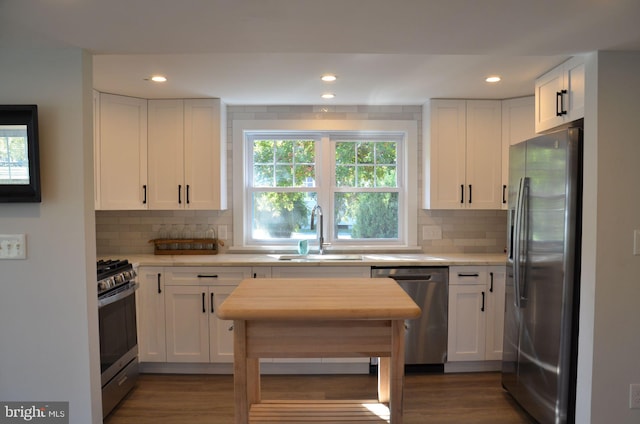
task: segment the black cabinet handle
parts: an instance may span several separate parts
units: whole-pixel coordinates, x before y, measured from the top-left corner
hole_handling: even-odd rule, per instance
[[[568,93],[567,90],[561,90],[561,104],[560,102],[561,108],[561,115],[565,115],[567,114],[567,110],[565,109],[564,100],[566,94]]]
[[[257,273],[254,273],[253,276],[254,279],[257,278]]]
[[[214,293],[211,293],[211,313],[214,313],[215,312],[214,307]]]
[[[463,204],[464,202],[464,185],[459,186],[461,187],[461,199],[460,203]]]
[[[157,289],[158,293],[162,293],[161,284],[161,273],[158,273],[157,276]]]
[[[181,194],[182,186],[180,185],[178,185],[178,204],[181,204],[182,203],[181,198]]]
[[[477,273],[458,273],[458,277],[477,277],[480,275]]]
[[[199,274],[198,273],[197,278],[218,278],[218,275],[212,274]]]
[[[205,313],[206,313],[205,297],[206,295],[203,291],[202,296],[202,312]]]
[[[490,287],[489,291],[492,293],[493,293],[494,277],[494,273],[492,272],[490,272]]]
[[[472,201],[472,186],[473,185],[469,184],[469,202],[471,205]]]
[[[190,202],[190,194],[189,196],[190,190],[190,186],[188,185],[186,185],[186,203],[189,204]]]
[[[564,95],[568,93],[569,92],[565,89],[562,90],[556,93],[556,116],[562,116],[567,114],[567,111],[565,110],[564,101]]]
[[[484,312],[485,310],[485,293],[483,290],[482,295],[482,302],[481,311]]]
[[[146,204],[147,202],[147,185],[143,185],[143,204]]]
[[[505,204],[507,203],[506,198],[506,191],[507,185],[503,185],[502,190],[502,203]]]

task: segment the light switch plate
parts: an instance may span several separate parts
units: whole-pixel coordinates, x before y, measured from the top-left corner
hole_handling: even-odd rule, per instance
[[[0,236],[0,259],[26,259],[26,238],[25,234],[15,234],[9,235],[5,234]]]

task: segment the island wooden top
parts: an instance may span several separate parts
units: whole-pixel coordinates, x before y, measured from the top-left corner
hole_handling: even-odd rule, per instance
[[[220,319],[239,320],[380,320],[408,319],[420,316],[421,310],[399,285],[393,279],[387,278],[260,278],[243,280],[240,284],[216,311]]]

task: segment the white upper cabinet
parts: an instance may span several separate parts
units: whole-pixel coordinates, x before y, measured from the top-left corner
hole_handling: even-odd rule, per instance
[[[100,163],[96,168],[97,191],[99,198],[95,201],[101,210],[124,210],[147,209],[147,100],[101,93],[98,101],[94,101],[100,121],[94,124],[100,129],[95,133],[95,147],[96,161]]]
[[[535,83],[535,133],[543,132],[558,126],[584,117],[585,79],[585,63],[583,57],[577,56],[572,58],[538,78]]]
[[[501,201],[502,209],[507,209],[508,187],[509,159],[509,147],[513,145],[536,136],[534,127],[535,103],[534,95],[526,97],[504,100],[502,104],[502,184]]]
[[[424,209],[500,209],[502,180],[501,165],[502,156],[501,125],[501,102],[492,100],[452,100],[439,99],[428,101],[423,110],[423,151],[425,171],[424,176]]]
[[[169,210],[182,209],[202,209],[215,210],[226,209],[226,162],[224,110],[219,99],[190,99],[186,100],[149,100],[149,138],[148,142],[149,174],[149,208]]]

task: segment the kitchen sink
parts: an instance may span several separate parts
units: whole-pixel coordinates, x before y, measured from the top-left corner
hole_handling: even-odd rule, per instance
[[[363,259],[362,255],[346,254],[311,254],[305,255],[293,254],[291,255],[279,255],[277,260],[286,261],[350,261],[360,261]]]

